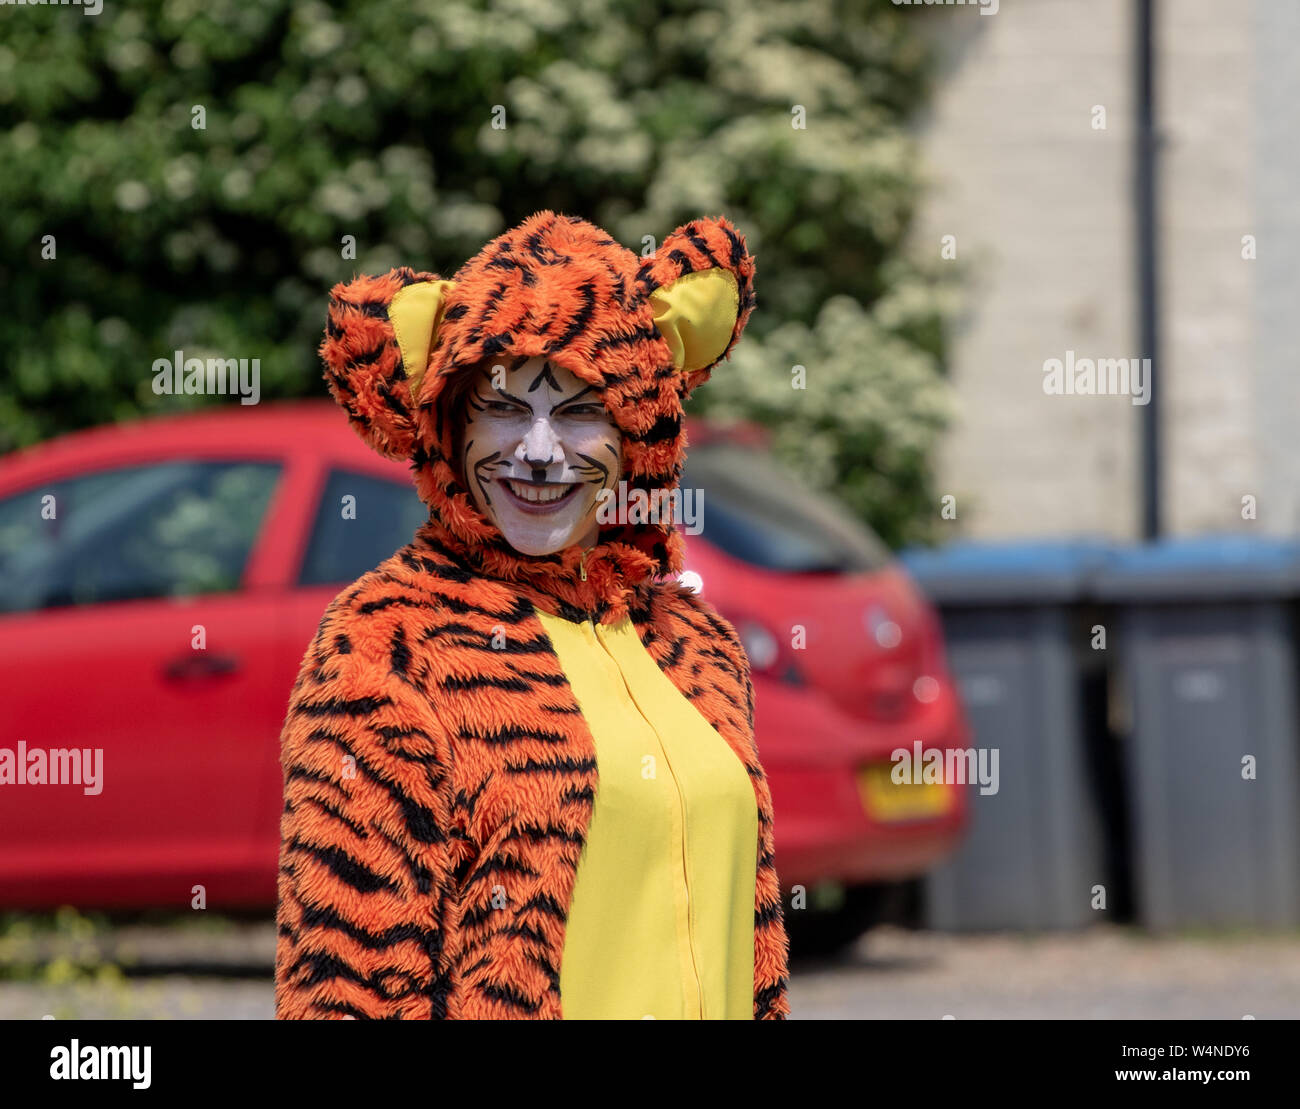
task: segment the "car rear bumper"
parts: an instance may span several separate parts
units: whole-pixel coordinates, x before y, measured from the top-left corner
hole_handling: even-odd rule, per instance
[[[859,779],[866,765],[889,763],[892,751],[902,748],[912,752],[919,741],[922,751],[969,747],[970,731],[950,689],[925,714],[924,719],[904,726],[876,725],[848,716],[819,695],[766,683],[757,695],[758,715],[756,722],[763,764],[772,791],[775,823],[775,863],[784,888],[831,881],[847,884],[908,879],[922,874],[944,859],[960,843],[969,823],[967,785],[948,783],[933,787],[942,792],[942,810],[931,815],[885,820],[869,811]]]
[[[853,777],[847,774],[824,779],[824,796],[831,798],[841,791],[850,795],[817,811],[804,811],[775,802],[777,835],[775,861],[783,886],[808,885],[829,881],[847,884],[905,879],[920,876],[940,862],[959,844],[966,826],[963,807],[959,815],[886,826],[868,823],[866,829],[845,831],[846,826],[859,826],[864,823]]]

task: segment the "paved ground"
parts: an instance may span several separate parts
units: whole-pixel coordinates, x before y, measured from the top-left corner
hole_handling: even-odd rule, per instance
[[[853,951],[834,961],[795,960],[791,993],[793,1016],[800,1019],[1078,1018],[1133,1019],[1164,1018],[1300,1018],[1300,935],[1150,938],[1133,929],[1101,925],[1080,933],[1034,937],[1010,934],[958,936],[883,926],[870,933]],[[205,929],[122,927],[71,944],[65,937],[27,937],[18,954],[11,936],[0,948],[0,963],[39,962],[46,968],[30,981],[0,981],[0,1019],[96,1017],[166,1019],[271,1019],[274,1011],[269,970],[274,957],[273,925],[260,922]],[[184,973],[121,976],[113,967],[120,962],[184,969]],[[89,980],[65,958],[86,966],[104,958],[100,982]]]
[[[1133,929],[1100,925],[1079,934],[1033,937],[1014,934],[963,936],[882,927],[869,934],[851,955],[834,964],[798,964],[790,991],[793,1016],[812,1019],[937,1019],[949,1014],[958,1019],[1240,1019],[1248,1013],[1259,1019],[1300,1018],[1300,936],[1193,938],[1149,938]]]

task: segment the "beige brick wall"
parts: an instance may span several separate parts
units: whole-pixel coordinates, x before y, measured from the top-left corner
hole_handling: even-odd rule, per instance
[[[1248,158],[1253,168],[1253,222],[1244,233],[1257,234],[1259,258],[1248,266],[1253,277],[1251,310],[1254,334],[1252,377],[1256,383],[1252,407],[1260,527],[1270,532],[1300,534],[1300,369],[1300,170],[1300,3],[1255,3],[1253,17],[1254,58],[1249,72],[1255,112]]]
[[[975,536],[1028,536],[1063,532],[1126,535],[1137,525],[1133,492],[1137,409],[1128,398],[1048,396],[1043,389],[1043,362],[1072,350],[1081,358],[1136,356],[1128,171],[1132,106],[1126,46],[1131,20],[1128,0],[1103,0],[1085,5],[1060,0],[1003,5],[994,17],[963,7],[926,9],[923,16],[944,58],[930,117],[919,130],[934,185],[915,228],[922,244],[938,245],[942,234],[957,235],[958,257],[969,273],[969,311],[952,345],[951,373],[960,413],[938,456],[939,489],[957,496],[956,533]],[[1107,128],[1093,130],[1092,106],[1105,106]]]
[[[1003,4],[995,17],[962,7],[914,9],[944,56],[933,108],[918,130],[934,182],[916,225],[920,247],[938,250],[941,235],[957,235],[959,258],[970,270],[969,309],[953,339],[951,370],[961,412],[938,457],[939,488],[958,497],[957,534],[1005,537],[1093,533],[1134,539],[1140,530],[1139,408],[1126,397],[1062,397],[1043,394],[1043,362],[1072,349],[1078,357],[1129,357],[1138,355],[1132,180],[1134,6],[1127,0],[1035,0]],[[1300,92],[1300,5],[1169,0],[1158,5],[1158,113],[1163,137],[1160,198],[1162,347],[1163,509],[1167,531],[1182,533],[1258,528],[1276,533],[1300,530],[1300,438],[1292,429],[1300,403],[1295,347],[1300,226],[1294,194],[1300,179],[1300,150],[1294,124]],[[1241,521],[1241,496],[1250,493],[1259,500],[1259,523]],[[1241,235],[1257,234],[1259,261],[1241,260]],[[1106,106],[1107,130],[1092,129],[1091,109]]]
[[[1161,132],[1161,195],[1162,338],[1165,357],[1162,424],[1165,430],[1163,496],[1167,531],[1181,533],[1243,529],[1239,500],[1243,492],[1254,492],[1258,474],[1252,433],[1254,376],[1251,305],[1254,263],[1241,260],[1240,235],[1251,232],[1253,167],[1251,155],[1252,109],[1249,77],[1253,50],[1250,4],[1224,4],[1206,0],[1182,0],[1159,5],[1158,108]]]

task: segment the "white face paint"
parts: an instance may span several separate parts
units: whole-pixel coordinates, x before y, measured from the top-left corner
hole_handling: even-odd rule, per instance
[[[518,552],[530,555],[550,554],[575,543],[590,548],[598,539],[597,496],[603,488],[615,489],[621,475],[621,434],[594,388],[567,370],[537,357],[524,361],[506,358],[479,368],[467,395],[461,454],[463,472],[474,503]]]

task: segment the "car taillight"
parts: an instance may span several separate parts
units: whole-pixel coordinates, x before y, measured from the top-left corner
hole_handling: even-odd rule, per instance
[[[917,701],[923,704],[929,704],[938,699],[941,691],[940,682],[933,676],[929,674],[923,674],[914,681],[912,690],[913,695]]]
[[[755,621],[744,620],[735,627],[748,656],[752,667],[765,670],[775,664],[780,653],[779,647],[775,638],[765,627]]]
[[[861,667],[855,709],[868,719],[891,723],[902,721],[916,713],[923,713],[940,698],[947,678],[940,629],[934,611],[917,596],[909,596],[905,589],[899,597],[900,604],[895,610],[905,614],[903,618],[891,617],[887,608],[878,604],[868,608],[863,619],[871,645],[880,649]]]
[[[933,703],[940,697],[944,685],[951,682],[947,667],[941,625],[933,609],[927,605],[921,607],[918,613],[921,642],[920,661],[920,672],[913,683],[912,694],[916,702],[924,705]]]
[[[750,662],[753,671],[774,677],[789,684],[802,685],[803,678],[793,661],[782,648],[775,635],[763,624],[755,619],[742,617],[735,620],[734,625]]]
[[[904,662],[889,662],[878,660],[871,665],[865,678],[861,692],[861,704],[868,718],[887,722],[899,720],[910,713],[914,707],[913,692],[915,673],[914,667]]]

